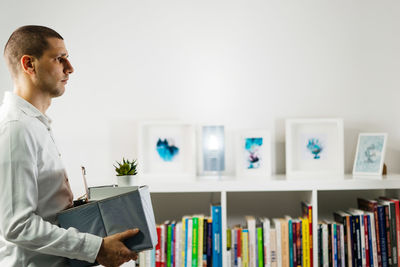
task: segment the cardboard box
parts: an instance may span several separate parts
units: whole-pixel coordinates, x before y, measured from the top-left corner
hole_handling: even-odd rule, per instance
[[[106,191],[109,191],[109,197],[94,201],[89,201],[89,203],[60,212],[57,217],[59,225],[64,228],[74,227],[81,232],[90,233],[102,237],[104,237],[130,229],[139,228],[140,232],[135,236],[124,241],[127,247],[132,250],[138,252],[145,250],[153,249],[157,243],[157,236],[155,220],[149,191],[147,186],[138,187],[133,186],[124,188],[112,187],[102,190],[103,196],[107,196]],[[87,262],[75,260],[70,261],[71,266],[93,266],[93,264]]]

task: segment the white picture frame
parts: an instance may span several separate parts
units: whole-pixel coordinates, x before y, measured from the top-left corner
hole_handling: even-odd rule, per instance
[[[139,143],[138,168],[140,177],[151,177],[155,178],[167,176],[174,179],[190,179],[196,176],[195,130],[193,125],[187,123],[164,121],[139,122]]]
[[[343,119],[331,119],[286,119],[286,173],[288,178],[299,178],[303,179],[312,178],[326,178],[324,179],[344,177],[344,154]]]
[[[267,178],[271,177],[272,154],[271,145],[271,133],[267,130],[250,130],[246,131],[241,131],[236,134],[236,153],[235,158],[236,164],[236,179],[247,179],[248,177]]]
[[[373,177],[382,178],[382,174],[383,168],[386,149],[387,137],[387,133],[360,133],[358,137],[357,148],[353,166],[353,176],[368,176]]]

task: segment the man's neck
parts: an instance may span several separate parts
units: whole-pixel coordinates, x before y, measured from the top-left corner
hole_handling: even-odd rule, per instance
[[[31,104],[44,114],[45,114],[47,110],[51,104],[51,97],[48,95],[42,94],[44,93],[39,90],[35,90],[31,88],[30,90],[25,90],[16,86],[14,90],[14,93],[19,96]]]

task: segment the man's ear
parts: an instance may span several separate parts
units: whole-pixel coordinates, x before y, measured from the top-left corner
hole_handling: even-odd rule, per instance
[[[23,55],[21,58],[20,63],[22,68],[25,73],[29,74],[33,74],[35,71],[35,58],[32,56],[27,55]]]

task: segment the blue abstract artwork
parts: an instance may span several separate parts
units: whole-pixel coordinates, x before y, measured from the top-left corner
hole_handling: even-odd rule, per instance
[[[313,159],[320,159],[320,155],[324,148],[321,141],[317,138],[310,138],[309,140],[308,138],[307,149],[313,155]]]
[[[355,171],[358,172],[369,172],[374,173],[379,172],[381,165],[382,154],[384,146],[384,142],[385,138],[384,136],[360,136],[358,151],[356,162]]]
[[[161,159],[166,162],[170,162],[174,160],[179,153],[179,148],[172,144],[172,142],[165,138],[163,139],[159,138],[156,145],[156,149]]]
[[[260,168],[261,164],[261,150],[263,143],[263,138],[259,137],[257,138],[246,138],[245,141],[245,147],[246,167],[248,169],[256,169]]]

